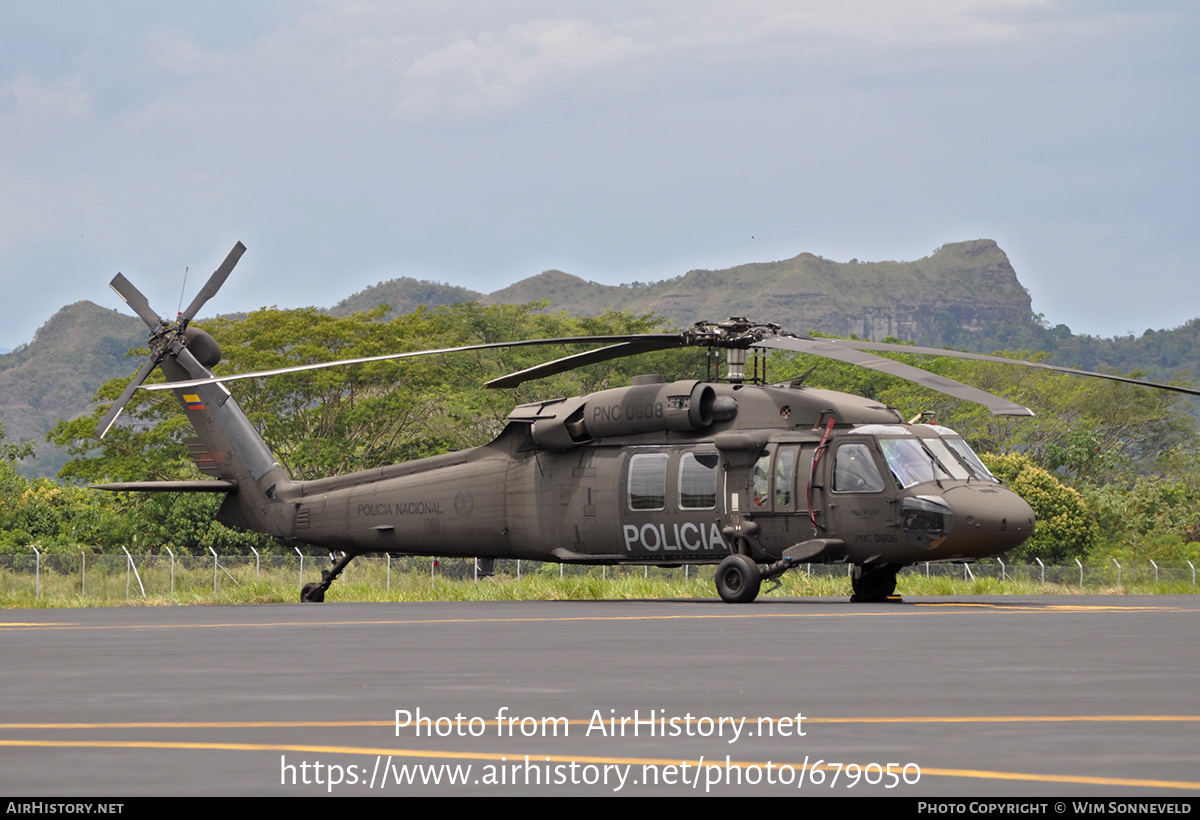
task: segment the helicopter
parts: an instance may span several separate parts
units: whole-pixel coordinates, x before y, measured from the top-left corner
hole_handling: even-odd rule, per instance
[[[246,248],[239,241],[186,309],[173,320],[159,317],[143,294],[119,272],[110,285],[149,327],[149,356],[95,429],[102,439],[137,389],[174,391],[196,434],[186,441],[204,480],[99,483],[101,490],[224,493],[217,519],[223,523],[342,553],[329,570],[300,590],[301,602],[319,602],[354,557],[376,553],[473,558],[485,576],[499,557],[591,565],[717,565],[715,588],[725,603],[752,603],[767,580],[778,588],[783,573],[809,563],[847,563],[855,603],[894,600],[897,573],[906,565],[927,562],[969,562],[1003,554],[1029,539],[1036,523],[1032,507],[994,477],[961,435],[937,424],[904,419],[896,409],[868,398],[806,386],[804,378],[768,384],[756,358],[748,375],[747,353],[780,350],[813,354],[884,372],[966,401],[980,403],[996,415],[1032,416],[1023,405],[874,353],[892,351],[985,360],[1091,376],[1198,395],[1192,388],[985,355],[885,343],[800,336],[742,318],[700,323],[680,332],[522,340],[399,353],[218,376],[213,370],[223,358],[217,341],[190,321],[228,278]],[[487,388],[507,388],[571,369],[649,351],[701,346],[726,351],[723,379],[666,381],[660,374],[637,375],[629,386],[518,405],[501,432],[484,446],[316,480],[293,480],[275,458],[226,387],[229,382],[351,364],[484,349],[568,343],[603,345],[489,381]],[[163,371],[166,383],[142,384],[156,367]]]

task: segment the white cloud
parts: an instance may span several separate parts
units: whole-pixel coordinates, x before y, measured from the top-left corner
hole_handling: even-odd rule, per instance
[[[643,49],[631,37],[613,32],[605,27],[576,19],[537,19],[510,26],[498,36],[486,30],[471,38],[458,39],[415,60],[406,72],[400,105],[402,113],[421,115],[440,111],[462,114],[495,107],[506,108],[519,104],[542,88],[564,84],[585,73],[617,70]]]
[[[49,81],[29,73],[21,72],[8,85],[8,90],[20,110],[36,114],[63,113],[75,116],[87,114],[90,108],[89,95],[83,90],[81,79],[77,76],[62,80]]]
[[[305,301],[337,301],[351,285],[326,272],[419,275],[487,288],[551,266],[614,282],[809,250],[847,258],[912,258],[943,242],[989,234],[1005,247],[1034,247],[1029,225],[1040,225],[1064,247],[1064,261],[1092,242],[1067,216],[1121,238],[1123,256],[1175,271],[1195,254],[1188,221],[1196,211],[1195,111],[1197,14],[1181,3],[1144,9],[1121,0],[843,0],[758,0],[464,3],[453,0],[313,0],[249,5],[214,1],[215,5],[146,7],[99,4],[35,14],[44,4],[0,5],[0,190],[0,282],[22,283],[41,270],[88,271],[138,263],[201,263],[240,237],[255,250],[251,263],[288,271]],[[16,295],[0,306],[5,347],[29,338]],[[1080,302],[1079,311],[1098,317],[1104,306]],[[1177,313],[1198,312],[1176,297]]]

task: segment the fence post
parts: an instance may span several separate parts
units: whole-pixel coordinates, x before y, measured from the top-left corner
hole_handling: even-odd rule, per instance
[[[1196,584],[1196,570],[1194,564],[1189,560],[1187,562],[1192,571],[1192,583],[1194,587]]]
[[[386,581],[386,589],[390,591],[390,553],[386,553],[387,570]]]
[[[31,544],[31,548],[35,553],[35,601],[40,595],[40,552],[37,547]]]
[[[129,580],[130,571],[132,570],[133,574],[137,579],[139,583],[139,587],[142,597],[145,598],[145,592],[144,587],[133,561],[132,557],[127,548],[122,545],[122,549],[125,553],[127,557],[127,583],[126,598],[128,601],[130,585]]]
[[[86,553],[81,550],[81,598],[86,597]]]
[[[1083,581],[1084,569],[1082,563],[1077,557],[1075,560],[1079,568],[1079,586],[1081,590],[1083,587]]]
[[[1118,568],[1118,587],[1120,587],[1122,583],[1122,568],[1120,564],[1115,557],[1110,559]]]
[[[1040,558],[1035,557],[1035,562],[1036,560],[1041,569],[1041,582],[1044,586],[1045,582],[1045,566]]]
[[[1158,584],[1159,580],[1159,567],[1153,559],[1148,559],[1154,568],[1155,572],[1155,583]]]
[[[256,581],[260,579],[260,556],[256,549],[250,546],[251,551],[253,552],[256,557]]]
[[[208,548],[214,557],[213,580],[213,593],[217,593],[217,575],[218,561],[216,552],[210,545]]]
[[[1002,571],[1001,582],[1007,579],[1006,570],[1006,566],[1002,560],[997,557],[996,561],[1000,564]],[[1015,581],[1015,577],[1013,580]]]
[[[964,581],[970,580],[968,581],[974,582],[975,578],[972,571],[970,569],[969,564],[965,563],[963,564],[964,570]]]
[[[299,568],[299,583],[302,588],[303,586],[303,569],[304,557],[298,547],[294,547],[294,549],[300,557]]]
[[[164,547],[170,556],[170,592],[173,597],[175,588],[175,555],[171,549],[164,545]]]

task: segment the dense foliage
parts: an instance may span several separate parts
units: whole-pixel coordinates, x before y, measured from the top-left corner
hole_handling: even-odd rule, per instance
[[[903,355],[905,361],[1026,404],[1037,417],[1006,419],[891,377],[821,359],[774,354],[769,364],[771,381],[791,381],[817,365],[803,383],[868,396],[898,408],[907,419],[925,413],[962,433],[986,458],[992,469],[1035,507],[1040,522],[1034,538],[1012,557],[1019,561],[1154,557],[1165,562],[1196,557],[1200,526],[1200,470],[1195,422],[1178,395],[1113,383],[986,363]],[[249,418],[293,475],[304,479],[387,464],[484,443],[501,429],[513,405],[623,385],[636,373],[661,372],[669,378],[704,377],[704,353],[700,350],[653,353],[581,369],[505,391],[483,390],[486,380],[582,349],[577,346],[557,345],[429,356],[235,383],[231,388]],[[192,433],[171,394],[140,391],[103,444],[91,437],[96,421],[126,383],[116,378],[99,389],[100,404],[91,416],[60,423],[50,437],[74,456],[60,474],[69,484],[23,478],[12,469],[11,460],[21,454],[9,444],[0,451],[0,548],[29,545],[61,550],[169,547],[178,552],[269,545],[268,538],[229,530],[213,521],[219,495],[105,495],[75,486],[85,482],[199,477],[182,442]],[[315,310],[260,310],[241,320],[221,319],[205,326],[223,346],[222,372],[247,372],[311,362],[520,339],[648,332],[663,328],[654,318],[612,312],[593,319],[542,311],[540,306],[459,304],[387,319],[385,308],[338,318]]]

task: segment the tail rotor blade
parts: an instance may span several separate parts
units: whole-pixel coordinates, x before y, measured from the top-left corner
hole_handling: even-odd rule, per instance
[[[97,438],[103,439],[137,389],[147,378],[159,361],[159,357],[151,355],[146,361],[118,398],[113,404],[98,425],[95,431]]]
[[[146,325],[152,329],[158,326],[160,322],[160,318],[149,305],[148,301],[142,293],[119,272],[110,282],[110,286],[135,312],[143,320]]]
[[[183,313],[180,318],[186,321],[190,321],[209,299],[215,295],[228,277],[246,250],[244,245],[238,241],[221,264],[214,272],[205,285]]]

